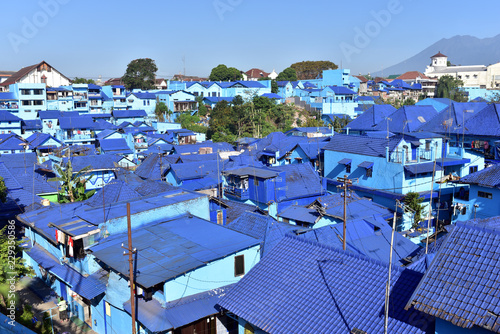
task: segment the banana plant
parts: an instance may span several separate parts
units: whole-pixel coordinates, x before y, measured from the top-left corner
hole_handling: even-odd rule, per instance
[[[54,178],[49,179],[48,181],[57,181],[61,182],[61,189],[59,193],[62,199],[61,202],[75,202],[85,200],[89,198],[94,194],[95,190],[86,193],[85,190],[87,181],[84,176],[91,170],[91,166],[84,167],[79,172],[74,172],[71,164],[71,160],[69,158],[66,165],[63,169],[60,165],[54,165],[54,168],[59,176]]]

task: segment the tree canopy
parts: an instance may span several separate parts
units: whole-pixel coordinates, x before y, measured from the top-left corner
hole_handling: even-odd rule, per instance
[[[72,80],[73,84],[95,84],[95,81],[92,79],[88,79],[77,77],[76,77]]]
[[[4,181],[3,177],[0,176],[0,202],[4,203],[7,197],[7,188]]]
[[[155,61],[149,58],[142,58],[140,59],[136,59],[130,62],[127,67],[125,74],[122,79],[127,89],[131,90],[134,89],[139,89],[144,90],[153,89],[155,86],[155,81],[156,73],[158,69],[155,63]]]
[[[3,227],[0,231],[0,285],[5,284],[7,279],[11,278],[15,275],[17,278],[34,273],[31,268],[26,266],[25,259],[17,256],[22,252],[23,248],[21,245],[25,242],[23,240],[9,239],[9,235],[12,235],[15,225],[10,224]],[[13,257],[17,257],[15,261],[11,261]]]
[[[467,97],[464,91],[461,90],[461,87],[463,87],[463,81],[457,78],[455,78],[449,75],[446,75],[439,78],[437,86],[436,94],[436,98],[448,98],[457,102],[467,102]]]
[[[165,117],[166,116],[170,121],[170,117],[172,113],[172,111],[170,111],[167,105],[163,102],[158,102],[156,105],[155,110],[155,114],[158,120],[158,121],[163,122],[166,120]]]
[[[296,70],[290,67],[288,67],[278,74],[276,81],[297,81],[297,75]]]
[[[234,81],[242,79],[242,75],[240,71],[237,69],[233,67],[229,67],[229,68],[225,65],[224,64],[220,64],[212,69],[209,78],[212,81]]]
[[[422,212],[424,208],[425,207],[421,204],[424,200],[420,195],[419,193],[415,192],[410,192],[405,195],[404,200],[405,205],[407,205],[413,212],[414,213],[413,218],[413,222],[412,226],[413,228],[417,228],[419,223],[422,219]]]
[[[315,79],[322,76],[322,70],[335,69],[339,67],[331,61],[301,61],[303,62],[298,62],[291,65],[291,66],[296,72],[298,80]]]
[[[88,166],[75,173],[73,171],[71,160],[68,159],[68,161],[64,169],[58,165],[54,165],[54,168],[59,176],[54,178],[49,179],[48,181],[57,181],[62,182],[61,189],[59,193],[60,197],[60,202],[64,203],[82,201],[88,199],[95,193],[95,189],[86,193],[86,180],[83,176],[90,170],[90,166]]]

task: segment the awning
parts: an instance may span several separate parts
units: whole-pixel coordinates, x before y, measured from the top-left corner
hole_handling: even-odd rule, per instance
[[[414,175],[425,173],[432,173],[434,169],[434,163],[432,162],[428,162],[424,163],[407,165],[404,166],[405,171],[406,171],[411,174]],[[436,165],[435,170],[439,171],[443,169],[438,165]]]
[[[417,147],[421,145],[420,141],[410,141],[411,145],[413,146],[417,146]]]
[[[358,167],[359,167],[367,169],[369,169],[373,167],[374,163],[369,161],[365,161],[358,165]]]
[[[456,158],[458,159],[452,158],[443,158],[441,159],[437,159],[436,164],[443,167],[450,166],[463,165],[471,162],[471,160],[470,159],[462,158]]]
[[[351,164],[352,160],[353,159],[345,159],[347,158],[340,160],[338,163],[340,164],[347,165]]]

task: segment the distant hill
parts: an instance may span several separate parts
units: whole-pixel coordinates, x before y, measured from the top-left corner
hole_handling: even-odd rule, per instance
[[[455,65],[488,65],[500,62],[500,34],[494,37],[481,39],[471,36],[455,36],[448,39],[444,38],[435,43],[414,56],[402,62],[377,72],[371,73],[373,77],[385,75],[386,77],[393,74],[402,74],[408,71],[417,71],[424,72],[426,66],[430,64],[430,57],[439,52],[445,54],[450,62]]]

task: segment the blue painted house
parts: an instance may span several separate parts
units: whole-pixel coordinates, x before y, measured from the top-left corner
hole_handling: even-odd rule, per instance
[[[382,262],[307,240],[294,236],[286,236],[233,288],[217,303],[223,311],[238,321],[238,333],[384,333],[384,310],[388,265]],[[412,308],[405,310],[405,301],[415,289],[423,275],[401,267],[393,266],[391,271],[392,277],[390,286],[389,303],[388,333],[429,333],[434,324],[433,319]]]
[[[0,110],[0,134],[11,134],[21,135],[22,130],[21,129],[21,124],[22,120],[18,117],[11,113],[5,110]]]
[[[498,276],[495,268],[499,265],[500,253],[500,230],[497,218],[493,220],[458,222],[435,255],[433,260],[418,286],[409,299],[405,308],[413,308],[436,318],[435,333],[443,334],[452,333],[474,333],[483,334],[500,332],[500,318],[495,311],[500,306],[500,299],[497,293]]]
[[[156,103],[156,96],[154,93],[144,92],[132,92],[126,97],[127,103],[127,108],[131,110],[144,110],[149,117],[154,117],[155,113]]]
[[[143,121],[147,118],[147,114],[145,110],[113,110],[112,113],[114,121],[114,124],[118,125],[124,122],[134,123],[136,121]]]

